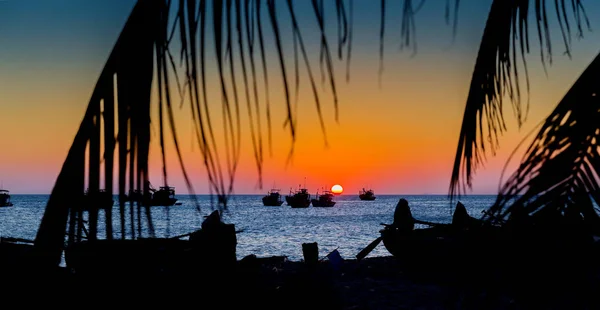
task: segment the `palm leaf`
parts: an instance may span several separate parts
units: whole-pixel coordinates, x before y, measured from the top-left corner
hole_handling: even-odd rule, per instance
[[[257,122],[256,127],[257,127],[258,147],[255,149],[259,156],[254,156],[257,160],[257,167],[260,175],[262,171],[263,153],[263,146],[262,131],[260,102],[258,92],[258,86],[255,59],[255,23],[254,25],[255,16],[253,13],[255,6],[251,0],[245,0],[244,5],[244,12],[246,41],[248,46],[248,55],[250,62],[252,84],[254,103],[254,107],[256,111]],[[243,33],[239,33],[239,37],[243,37]],[[238,21],[242,18],[238,16]],[[241,32],[241,28],[237,29]],[[262,181],[258,183],[262,185]]]
[[[381,77],[383,73],[384,65],[383,66],[384,53],[384,49],[385,27],[385,20],[386,4],[385,0],[381,0],[381,8],[380,12],[381,14],[380,21],[381,19],[379,37],[380,37],[379,56],[380,60],[379,69],[379,83],[381,86]]]
[[[600,178],[600,150],[598,146],[600,139],[600,92],[600,55],[598,55],[579,78],[554,110],[546,119],[534,140],[528,149],[519,167],[502,188],[494,205],[490,208],[486,217],[490,221],[506,220],[516,213],[531,215],[533,219],[542,221],[550,215],[563,215],[568,212],[582,216],[587,227],[598,231],[600,218],[592,203],[600,204]]]
[[[76,230],[79,240],[83,229],[81,217],[83,212],[81,207],[85,181],[84,167],[86,160],[86,146],[90,143],[89,169],[94,172],[89,175],[89,192],[99,192],[98,174],[100,162],[97,155],[100,151],[99,131],[104,129],[100,125],[100,117],[104,118],[104,128],[113,123],[114,115],[108,114],[116,110],[111,108],[101,111],[99,102],[103,101],[105,106],[115,101],[114,78],[117,78],[118,117],[119,129],[118,133],[119,153],[119,188],[120,196],[125,195],[127,155],[130,157],[130,189],[133,190],[134,179],[147,178],[148,156],[147,149],[149,133],[149,101],[151,90],[153,67],[153,51],[160,25],[161,1],[141,1],[134,8],[102,72],[91,97],[90,103],[48,201],[34,244],[35,256],[41,265],[48,266],[59,264],[64,241],[65,225],[71,215],[69,240],[74,241]],[[109,156],[114,153],[109,149],[103,155]],[[112,164],[112,160],[105,159],[105,165]],[[113,129],[107,129],[104,134],[111,133]],[[106,189],[112,196],[112,187]],[[113,142],[104,147],[114,147]],[[113,134],[106,139],[115,139]],[[137,166],[133,166],[132,162],[137,162]],[[112,165],[105,168],[112,170]],[[128,137],[131,142],[127,145]],[[112,233],[111,229],[106,230]]]
[[[287,2],[291,18],[294,36],[298,41],[308,74],[311,87],[315,101],[316,107],[321,128],[325,141],[325,145],[328,145],[325,124],[323,119],[320,100],[319,95],[313,75],[308,56],[304,43],[303,38],[301,34],[300,27],[296,18],[296,15],[293,9],[292,1],[288,0]],[[295,75],[298,76],[298,71]]]
[[[529,92],[529,83],[525,55],[529,53],[529,31],[530,0],[494,0],[492,4],[481,42],[473,74],[466,104],[452,173],[449,193],[451,197],[463,193],[472,186],[472,178],[477,168],[485,162],[486,147],[493,156],[498,146],[498,138],[506,129],[503,111],[503,97],[507,96],[511,103],[512,109],[520,127],[527,118],[528,103],[524,108],[521,102],[520,77],[517,61],[522,60],[527,90]],[[556,17],[560,25],[567,54],[569,54],[571,32],[570,23],[574,21],[577,26],[578,36],[582,36],[582,24],[588,21],[580,0],[572,0],[570,9],[565,4],[565,0],[555,0]],[[552,49],[546,4],[551,2],[544,0],[535,0],[535,16],[543,66],[552,63]],[[566,17],[569,12],[573,13],[573,21]]]
[[[242,69],[242,76],[244,84],[244,92],[246,100],[246,104],[248,111],[248,115],[250,128],[249,128],[255,161],[258,173],[258,183],[260,188],[262,188],[262,165],[263,161],[262,154],[262,140],[260,136],[260,132],[259,111],[258,102],[255,101],[255,105],[252,104],[252,96],[251,98],[246,63],[246,56],[244,40],[245,34],[242,27],[244,23],[242,17],[247,14],[242,15],[242,10],[248,10],[250,6],[242,6],[240,0],[235,0],[236,13],[236,17],[235,15],[238,44],[239,57]],[[233,174],[230,182],[229,193],[233,192]],[[230,67],[234,67],[232,63]],[[254,70],[254,66],[250,69]],[[239,124],[237,128],[241,128]]]

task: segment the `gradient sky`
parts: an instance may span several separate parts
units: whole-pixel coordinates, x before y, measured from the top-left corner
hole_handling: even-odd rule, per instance
[[[243,138],[243,151],[235,185],[236,193],[263,193],[273,185],[286,191],[305,181],[311,193],[318,188],[341,184],[347,194],[355,194],[361,187],[370,186],[379,194],[446,194],[471,75],[479,43],[491,1],[471,0],[461,2],[457,35],[453,43],[451,26],[445,25],[443,1],[427,1],[416,19],[418,51],[413,57],[410,51],[400,51],[400,18],[391,15],[386,27],[385,65],[381,87],[378,83],[379,2],[362,0],[355,3],[355,30],[350,83],[344,81],[345,62],[335,61],[340,102],[339,123],[335,122],[330,89],[320,84],[329,148],[325,147],[309,85],[306,80],[301,81],[298,111],[298,136],[292,163],[286,166],[286,158],[291,145],[290,132],[282,127],[286,115],[276,59],[271,57],[270,66],[273,112],[273,157],[266,157],[263,175],[264,189],[257,188],[257,174],[248,133]],[[0,0],[0,106],[2,110],[1,132],[3,145],[0,155],[0,182],[13,193],[50,193],[80,123],[99,74],[135,2],[131,0],[60,1],[34,0]],[[527,122],[519,131],[508,107],[505,111],[509,130],[500,140],[500,149],[476,174],[472,194],[496,194],[502,169],[509,155],[528,131],[547,116],[600,49],[600,35],[593,31],[599,28],[600,5],[589,1],[586,6],[593,32],[586,32],[583,40],[573,40],[572,60],[565,56],[560,33],[554,32],[554,61],[546,76],[540,63],[538,46],[534,43],[529,59],[531,86],[530,114]],[[208,188],[199,153],[193,143],[189,115],[185,108],[179,111],[178,126],[185,159],[197,193],[207,193]],[[315,21],[305,1],[299,9],[299,17],[312,59],[318,59],[318,34]],[[170,183],[180,193],[187,192],[173,154],[169,157]],[[151,159],[151,181],[156,185],[161,184],[160,163],[154,138]],[[219,93],[215,91],[210,95],[216,111],[220,111]],[[388,12],[401,12],[398,0]],[[283,38],[287,50],[292,43],[289,35]],[[290,71],[294,61],[289,57],[286,61]],[[273,46],[269,45],[269,57],[275,56]],[[318,66],[312,66],[319,82]],[[532,32],[531,40],[535,43],[536,34]]]

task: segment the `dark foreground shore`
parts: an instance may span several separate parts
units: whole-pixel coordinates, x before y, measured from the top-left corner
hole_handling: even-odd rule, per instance
[[[193,272],[175,275],[129,275],[117,279],[110,275],[77,275],[62,269],[43,274],[19,271],[20,277],[12,270],[13,277],[2,277],[3,294],[21,305],[55,305],[67,308],[132,307],[136,309],[146,308],[193,309],[364,309],[589,309],[598,308],[594,300],[598,287],[588,287],[589,291],[573,290],[566,291],[549,284],[485,280],[485,271],[477,270],[462,278],[455,272],[447,274],[429,273],[422,270],[412,270],[393,257],[380,257],[358,260],[346,260],[335,266],[326,259],[312,266],[301,262],[291,262],[282,257],[260,258],[248,257],[237,262],[235,267],[225,270],[218,266],[209,267],[202,273]],[[563,283],[568,287],[578,283]]]
[[[301,262],[278,262],[276,258],[262,259],[260,275],[264,294],[258,294],[267,300],[271,299],[277,305],[273,308],[317,309],[587,309],[599,309],[595,300],[598,287],[580,283],[563,282],[573,280],[557,278],[542,284],[543,279],[499,279],[486,276],[486,270],[472,270],[468,271],[452,270],[452,266],[445,266],[448,272],[440,272],[444,267],[444,257],[439,258],[440,267],[429,270],[411,268],[396,258],[390,256],[384,257],[367,258],[360,261],[354,260],[346,260],[339,266],[334,266],[327,261],[320,262],[317,266],[311,267]]]

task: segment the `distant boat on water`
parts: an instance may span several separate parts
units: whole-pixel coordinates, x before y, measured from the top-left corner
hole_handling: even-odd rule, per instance
[[[114,202],[111,194],[103,189],[99,189],[98,191],[90,191],[88,188],[84,193],[83,201],[82,205],[82,209],[88,211],[96,209],[97,210],[103,209],[103,210],[107,209],[112,208]]]
[[[311,196],[308,192],[306,188],[300,188],[300,189],[293,193],[290,190],[290,194],[286,196],[286,200],[287,204],[293,208],[305,208],[309,207],[311,202],[310,198]]]
[[[129,196],[126,198],[134,201],[138,201],[147,206],[172,206],[176,204],[180,206],[180,203],[175,203],[179,200],[175,196],[175,188],[167,186],[161,186],[157,191],[148,181],[148,187],[149,191],[147,193],[143,193],[140,190],[130,191]]]
[[[152,193],[152,197],[149,205],[154,206],[171,206],[175,205],[178,199],[175,196],[175,188],[167,186],[162,186],[157,190],[151,189]]]
[[[367,190],[366,191],[364,187],[359,193],[359,196],[360,200],[364,200],[371,201],[376,199],[376,195],[375,197],[374,192],[372,189]]]
[[[337,202],[333,201],[334,194],[330,191],[324,191],[320,196],[317,191],[316,198],[311,201],[313,205],[313,207],[333,207],[336,203]]]
[[[0,189],[0,207],[8,207],[13,206],[13,204],[10,200],[10,193],[8,190]]]
[[[277,189],[270,189],[272,190],[267,193],[267,195],[262,198],[263,204],[265,206],[280,206],[283,204],[282,195],[278,192],[281,190]]]

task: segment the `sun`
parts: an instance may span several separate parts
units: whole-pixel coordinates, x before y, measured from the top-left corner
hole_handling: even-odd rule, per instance
[[[338,195],[342,193],[343,191],[343,187],[341,185],[337,184],[333,186],[332,186],[331,190],[334,194],[338,194]]]

